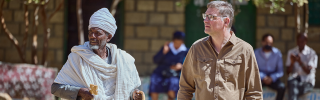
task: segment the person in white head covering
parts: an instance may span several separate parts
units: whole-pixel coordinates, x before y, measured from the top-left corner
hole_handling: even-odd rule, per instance
[[[82,45],[75,46],[70,50],[73,51],[69,54],[68,59],[58,74],[54,82],[51,87],[51,91],[54,95],[63,99],[79,99],[92,100],[90,99],[99,100],[129,100],[127,99],[142,100],[142,92],[135,88],[141,85],[140,79],[134,63],[134,58],[129,54],[122,50],[118,49],[115,44],[108,43],[114,35],[117,28],[115,19],[111,14],[107,8],[102,8],[94,13],[91,17],[89,23],[89,32],[88,36],[89,40]],[[90,84],[97,85],[98,94],[94,95],[89,92],[90,88]]]

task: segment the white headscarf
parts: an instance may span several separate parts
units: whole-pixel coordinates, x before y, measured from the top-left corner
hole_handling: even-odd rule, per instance
[[[97,11],[90,17],[88,29],[90,30],[90,28],[95,27],[96,27],[100,28],[109,33],[110,33],[113,37],[115,33],[117,28],[115,19],[114,18],[107,8],[102,8]]]

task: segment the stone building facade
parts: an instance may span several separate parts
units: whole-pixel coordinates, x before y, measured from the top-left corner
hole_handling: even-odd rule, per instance
[[[135,63],[140,75],[151,75],[156,66],[153,62],[153,57],[160,49],[166,41],[172,40],[172,36],[173,32],[177,30],[180,31],[184,31],[184,25],[185,21],[184,12],[184,7],[181,5],[176,5],[182,0],[125,0],[125,12],[124,45],[124,49],[132,55],[136,59]]]
[[[124,34],[123,38],[124,42],[124,49],[132,55],[136,60],[135,64],[141,76],[151,75],[152,71],[157,67],[153,62],[153,57],[160,49],[166,41],[172,40],[172,33],[175,31],[184,31],[185,23],[185,8],[181,0],[124,0]],[[256,29],[256,47],[261,47],[261,38],[263,34],[270,33],[274,35],[274,46],[280,49],[283,55],[283,61],[285,63],[288,50],[296,46],[296,29],[295,27],[296,23],[295,16],[296,8],[288,3],[285,7],[286,12],[281,12],[273,14],[269,14],[269,9],[261,8],[257,8],[256,17]],[[49,21],[48,25],[51,30],[51,34],[49,42],[48,61],[48,67],[54,67],[61,68],[64,62],[63,60],[64,52],[64,20],[64,7],[61,10],[57,12],[53,18]],[[11,2],[9,3],[5,3],[4,10],[4,17],[6,20],[7,26],[12,33],[18,40],[20,44],[21,44],[24,33],[24,23],[23,12],[24,12],[22,3],[15,3]],[[2,28],[0,28],[0,61],[15,63],[21,63],[17,50],[5,34]],[[320,55],[320,26],[310,25],[308,29],[308,34],[309,38],[308,45],[316,51],[319,57]],[[39,34],[38,41],[38,57],[42,58],[42,49],[43,33],[42,26],[40,23],[38,34]],[[29,64],[31,61],[31,43],[32,39],[31,34],[31,29],[29,29],[29,36],[26,53],[26,59]],[[50,0],[47,10],[50,14],[56,8],[61,0]],[[316,76],[320,76],[320,71],[318,67]],[[33,14],[33,9],[29,9],[29,14]],[[32,23],[32,16],[29,18],[31,26]],[[285,83],[286,75],[282,79]],[[316,77],[316,80],[320,80],[320,77]],[[285,66],[283,70],[287,70]],[[316,87],[320,87],[317,84]]]
[[[273,14],[269,14],[269,9],[263,8],[257,8],[257,14],[256,29],[257,27],[256,34],[256,47],[261,47],[261,39],[264,34],[269,33],[273,35],[274,37],[274,47],[276,47],[281,50],[283,59],[284,67],[284,78],[283,76],[281,81],[286,82],[287,78],[285,62],[286,64],[286,62],[288,50],[289,50],[297,46],[296,43],[296,34],[297,36],[296,21],[297,23],[295,16],[297,9],[295,6],[288,4],[286,5],[285,6],[285,12],[280,12]],[[307,45],[316,51],[316,52],[319,58],[320,56],[320,26],[312,25],[310,25],[308,29],[308,40],[309,38]],[[320,87],[320,85],[317,85],[320,81],[320,77],[317,77],[318,76],[320,76],[320,71],[319,64],[320,60],[318,57],[318,66],[316,74],[316,83],[316,87]],[[303,10],[304,9],[300,9],[301,18],[304,19]]]

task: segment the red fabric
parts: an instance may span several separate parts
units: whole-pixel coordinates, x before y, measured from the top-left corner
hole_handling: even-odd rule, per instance
[[[1,65],[0,63],[0,92],[5,92],[9,94],[12,98],[24,98],[22,97],[34,98],[37,100],[52,100],[54,96],[51,93],[51,86],[55,78],[57,71],[56,69],[48,68],[47,68],[40,66],[25,64],[6,64],[2,63]]]

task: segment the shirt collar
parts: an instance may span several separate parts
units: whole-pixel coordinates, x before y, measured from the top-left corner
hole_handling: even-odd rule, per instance
[[[310,49],[306,44],[305,46],[301,53],[304,54],[302,55],[307,55],[309,53],[307,52],[311,50]],[[297,46],[296,45],[295,51],[299,53],[300,53],[299,51],[299,47]]]
[[[231,36],[229,40],[229,42],[233,44],[234,46],[237,42],[237,37],[236,36],[232,31]],[[211,43],[210,39],[211,41],[211,36],[206,37],[203,41],[207,41]]]
[[[232,32],[231,37],[229,41],[234,45],[237,43],[237,39],[236,35]]]
[[[276,53],[277,52],[275,47],[272,47],[271,51],[269,52],[273,53]],[[262,53],[266,53],[263,51],[263,47],[260,47],[259,51]]]
[[[175,49],[174,44],[175,43],[171,42],[169,43],[169,47],[173,54],[176,55],[180,52],[185,51],[187,51],[187,49],[185,45],[186,44],[181,44],[181,46],[177,49]]]
[[[265,57],[265,53],[267,53],[263,51],[263,47],[262,47],[258,49],[258,51],[261,55],[267,59],[267,57]],[[272,50],[270,52],[271,54],[269,55],[272,55],[276,53],[277,52],[275,47],[272,47]]]

